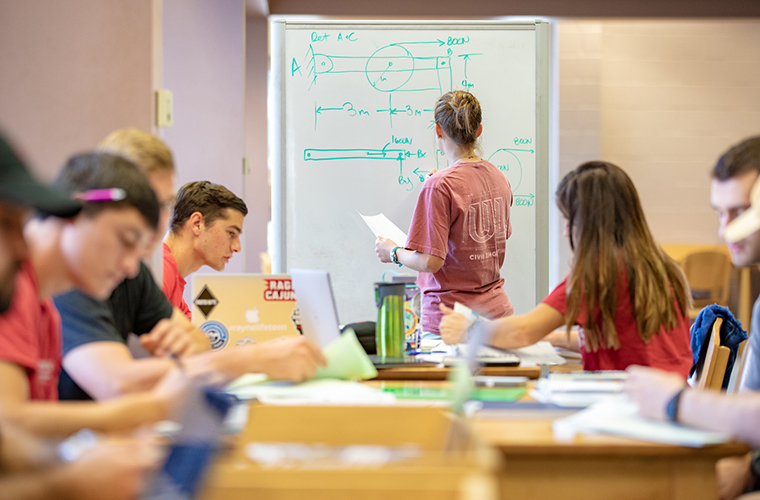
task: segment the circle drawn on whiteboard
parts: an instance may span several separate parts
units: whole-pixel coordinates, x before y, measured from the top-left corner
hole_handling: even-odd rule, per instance
[[[390,45],[381,48],[374,52],[367,61],[365,68],[365,74],[369,83],[375,88],[382,92],[389,92],[397,90],[404,86],[411,78],[414,72],[415,65],[413,56],[407,49],[399,45]]]
[[[328,73],[333,69],[334,65],[333,61],[329,56],[322,54],[314,54],[314,69],[317,74]]]
[[[523,172],[521,163],[517,155],[507,149],[497,149],[488,159],[488,161],[499,168],[504,173],[505,177],[509,180],[513,193],[517,193],[521,184]]]

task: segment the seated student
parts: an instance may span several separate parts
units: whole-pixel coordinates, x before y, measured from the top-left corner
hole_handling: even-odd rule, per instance
[[[661,372],[632,367],[626,389],[630,397],[639,403],[642,415],[653,418],[665,418],[667,407],[671,409],[667,417],[689,425],[728,433],[735,438],[760,449],[759,426],[755,423],[760,421],[760,395],[750,396],[760,390],[760,297],[754,304],[747,355],[748,359],[742,379],[740,397],[686,389],[682,382],[674,380]],[[719,217],[719,234],[728,244],[735,267],[760,266],[760,151],[760,136],[748,138],[733,146],[720,157],[712,171],[711,204]],[[720,499],[733,499],[746,490],[760,490],[760,453],[750,453],[744,456],[721,459],[716,465]]]
[[[573,325],[582,326],[578,341],[585,370],[621,370],[632,364],[652,366],[675,372],[686,378],[692,365],[692,356],[690,348],[688,311],[690,302],[688,286],[680,269],[655,243],[647,225],[634,185],[622,169],[607,162],[589,162],[578,167],[562,180],[556,194],[557,205],[567,221],[566,231],[573,254],[572,270],[567,278],[530,313],[498,319],[489,324],[491,335],[489,343],[501,348],[516,348],[534,344],[564,324],[569,339]],[[468,327],[465,317],[442,305],[444,315],[440,332],[446,343],[458,343]]]
[[[158,202],[146,179],[134,165],[119,157],[103,154],[85,154],[74,157],[67,162],[58,178],[58,185],[76,189],[85,202],[81,213],[70,218],[48,217],[31,219],[23,230],[30,252],[23,262],[16,280],[16,290],[9,310],[0,317],[0,418],[41,435],[66,435],[85,427],[104,431],[129,429],[141,424],[166,419],[174,402],[187,387],[188,378],[176,369],[150,391],[138,393],[102,404],[90,403],[58,403],[57,386],[61,363],[60,319],[50,296],[76,287],[99,299],[105,299],[125,277],[137,275],[141,256],[154,237],[158,218]]]
[[[170,355],[186,359],[210,347],[206,336],[190,323],[183,313],[171,305],[145,264],[141,263],[138,275],[121,282],[106,301],[97,300],[78,290],[57,296],[54,300],[62,319],[63,345],[63,367],[59,387],[59,398],[64,399],[105,399],[151,388],[176,365]],[[160,210],[158,234],[165,234],[174,199],[174,166],[171,151],[161,139],[137,129],[122,129],[112,133],[99,144],[100,151],[121,155],[134,163],[144,171],[159,200]],[[232,376],[252,371],[265,373],[271,377],[300,381],[313,375],[322,358],[318,348],[299,336],[276,344],[261,344],[244,349],[240,360],[231,360],[233,355],[213,354],[214,362]],[[130,333],[137,335],[153,357],[135,359],[125,343]],[[204,357],[192,363],[210,363]],[[193,333],[200,335],[201,341],[193,340]]]
[[[108,488],[110,499],[128,500],[136,497],[150,467],[156,466],[157,451],[153,446],[131,441],[98,446],[73,463],[63,464],[59,463],[54,446],[2,421],[0,425],[0,491],[4,500],[50,500],[76,498],[81,500],[100,499]],[[15,290],[16,276],[29,254],[22,230],[27,208],[33,206],[42,212],[62,217],[74,217],[81,209],[81,204],[70,199],[67,194],[47,188],[35,181],[4,139],[0,138],[0,315],[10,308]]]
[[[222,186],[206,181],[189,182],[180,188],[172,216],[169,233],[164,240],[163,290],[171,303],[182,310],[190,318],[192,313],[183,298],[186,277],[205,265],[222,272],[234,253],[241,251],[240,238],[244,218],[248,211],[244,201]]]
[[[137,498],[144,486],[149,472],[157,467],[161,454],[157,444],[140,440],[120,438],[114,442],[99,443],[73,462],[62,462],[58,459],[55,446],[47,440],[41,440],[20,430],[4,424],[0,428],[0,491],[4,500],[101,500],[107,491],[109,500],[131,500]]]

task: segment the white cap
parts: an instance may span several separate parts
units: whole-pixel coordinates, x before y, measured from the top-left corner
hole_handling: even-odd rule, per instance
[[[725,241],[729,243],[737,242],[746,238],[760,229],[760,176],[753,186],[750,197],[751,199],[751,206],[728,224],[725,231],[724,236]]]

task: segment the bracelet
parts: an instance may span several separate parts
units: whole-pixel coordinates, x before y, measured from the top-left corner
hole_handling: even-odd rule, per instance
[[[681,397],[688,387],[684,387],[675,394],[666,405],[665,412],[668,420],[674,423],[678,421],[678,411]]]
[[[390,258],[391,262],[396,264],[400,267],[402,267],[402,265],[398,260],[398,258],[397,251],[403,247],[397,246],[390,252]]]

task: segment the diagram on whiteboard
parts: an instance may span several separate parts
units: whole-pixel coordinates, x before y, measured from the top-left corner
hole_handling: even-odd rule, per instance
[[[394,167],[388,178],[404,191],[411,191],[420,186],[431,172],[448,167],[448,159],[430,144],[434,126],[434,103],[439,96],[453,89],[469,90],[478,95],[479,85],[494,75],[494,59],[488,57],[487,46],[468,35],[433,37],[426,39],[367,44],[360,34],[353,32],[324,32],[311,32],[308,42],[291,54],[288,74],[304,92],[303,96],[313,96],[313,135],[302,150],[304,162],[336,162],[361,168],[374,165],[378,168]],[[533,162],[532,137],[514,137],[515,147],[498,147],[492,141],[483,157],[498,167],[510,181],[516,200],[515,206],[534,206],[533,186],[523,187],[523,161]],[[385,129],[388,137],[357,137],[354,133],[366,129],[376,132]],[[301,118],[306,110],[299,105]]]
[[[291,68],[291,77],[297,74],[309,78],[313,86],[321,76],[357,73],[364,74],[368,84],[379,92],[391,92],[395,91],[408,92],[430,91],[441,94],[454,87],[454,77],[452,69],[453,50],[447,46],[443,51],[434,49],[441,49],[452,42],[438,39],[433,41],[392,43],[379,48],[371,54],[364,56],[350,56],[333,53],[316,52],[313,45],[309,45],[307,52],[300,62],[293,57]],[[480,54],[466,54],[461,56],[467,58]]]

